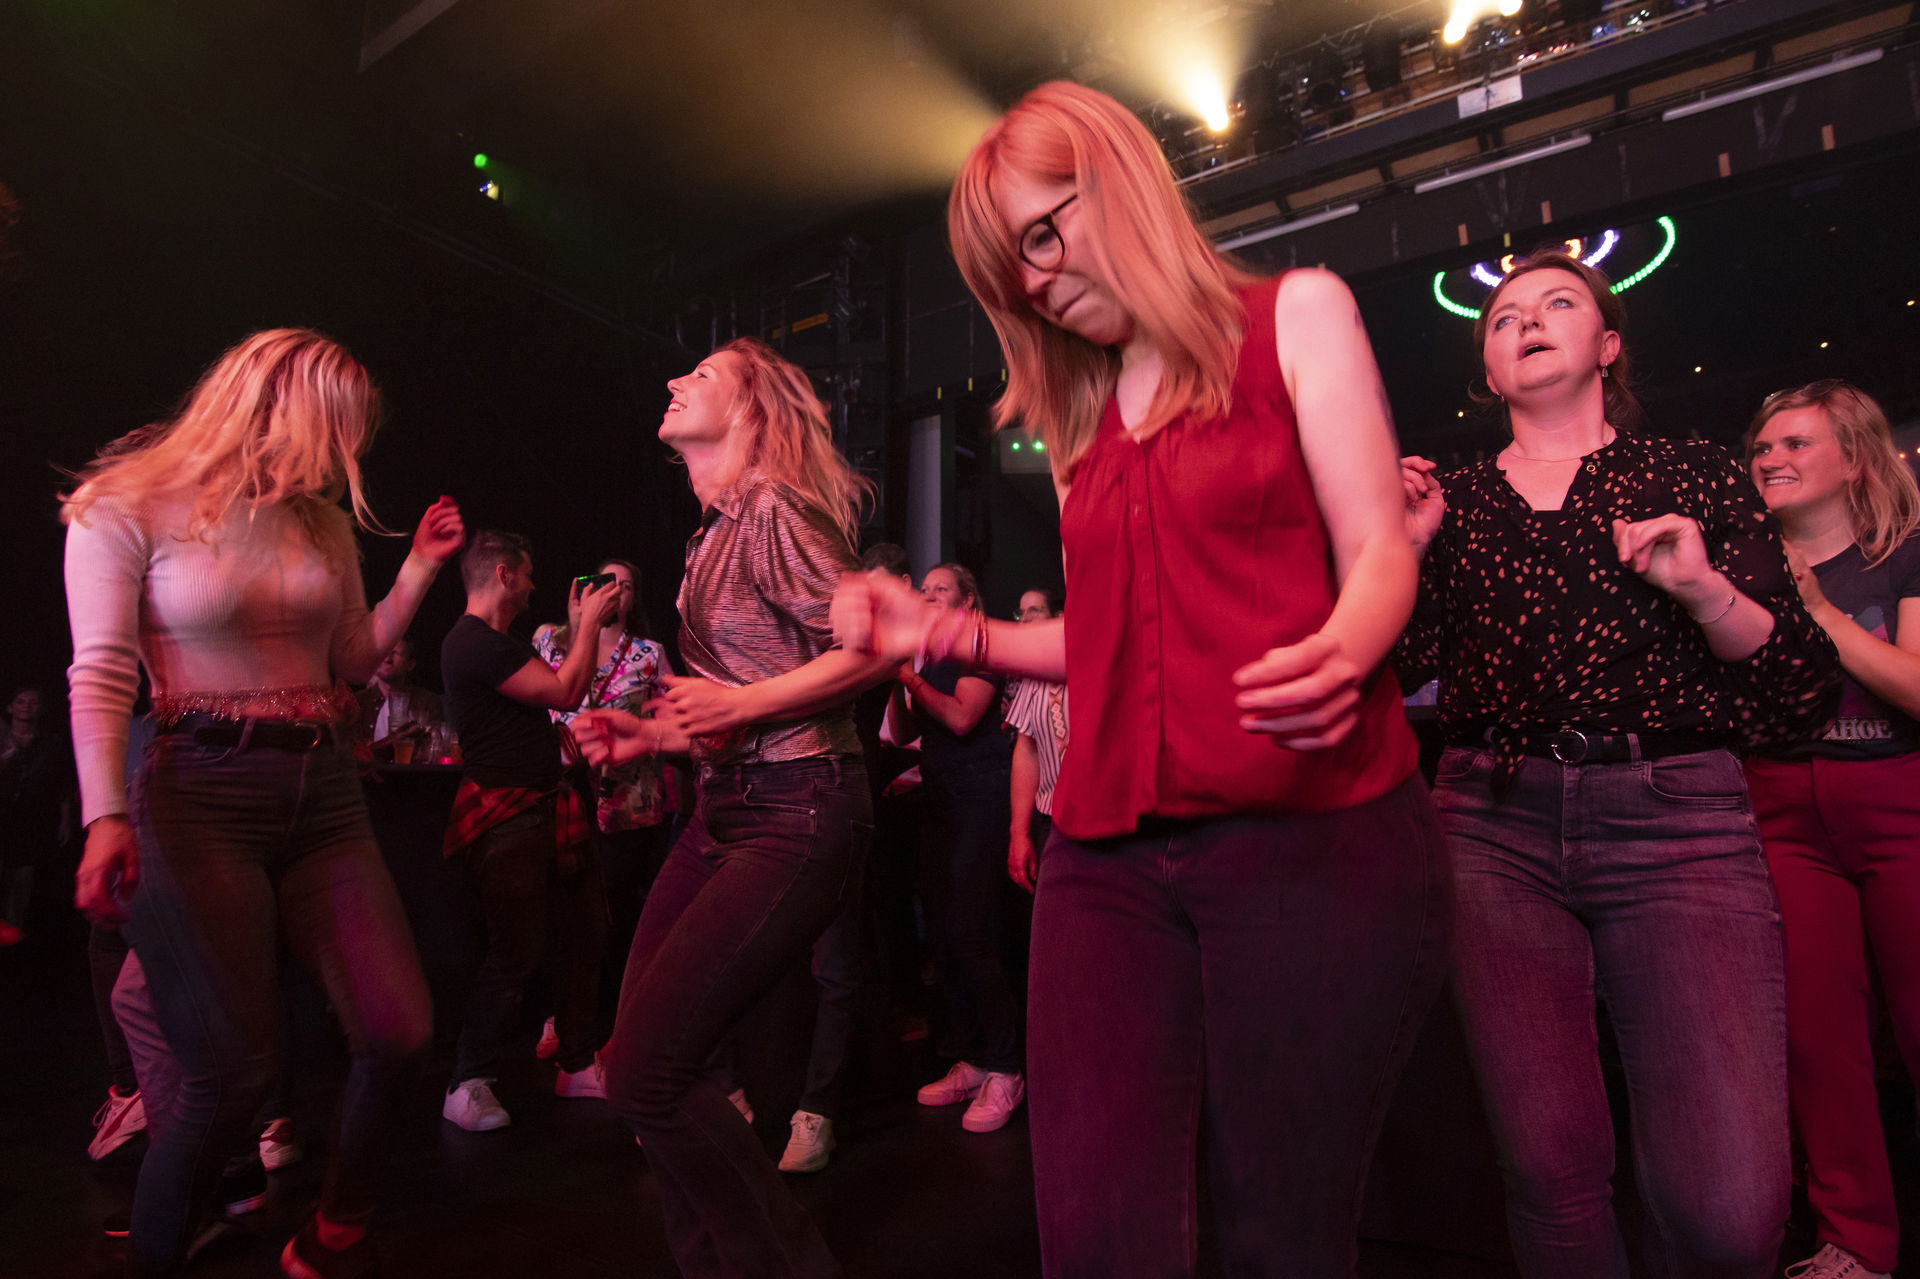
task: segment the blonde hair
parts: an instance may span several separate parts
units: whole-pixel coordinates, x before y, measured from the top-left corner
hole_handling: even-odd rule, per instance
[[[1840,379],[1824,379],[1767,396],[1748,428],[1745,439],[1750,460],[1753,446],[1764,426],[1779,413],[1800,408],[1820,408],[1831,428],[1845,464],[1855,472],[1846,492],[1851,529],[1869,568],[1879,565],[1920,528],[1920,485],[1896,448],[1887,419],[1880,405],[1860,388]]]
[[[975,575],[967,568],[956,562],[947,561],[938,564],[928,572],[944,570],[949,572],[955,579],[957,587],[965,602],[963,606],[967,611],[978,612],[984,611],[984,604]]]
[[[76,489],[63,497],[62,520],[81,523],[92,504],[106,497],[138,505],[156,493],[196,489],[184,536],[210,543],[215,529],[237,504],[254,511],[287,502],[318,549],[337,551],[337,536],[326,533],[326,511],[346,492],[359,526],[384,533],[366,502],[358,461],[378,427],[379,393],[365,369],[338,343],[307,329],[276,329],[255,333],[229,350],[202,375],[172,420],[139,429],[107,446],[79,476]]]
[[[714,354],[730,353],[735,356],[741,390],[728,412],[730,431],[743,436],[741,475],[761,477],[790,489],[829,517],[852,544],[856,541],[861,510],[873,493],[873,483],[855,472],[835,447],[830,418],[804,371],[756,338],[737,338],[717,348]]]
[[[1116,299],[1162,355],[1165,371],[1139,430],[1150,434],[1184,411],[1215,418],[1229,409],[1245,315],[1234,288],[1255,279],[1216,252],[1199,230],[1153,137],[1133,115],[1108,95],[1058,80],[1032,90],[986,133],[966,159],[949,197],[948,224],[953,253],[964,278],[992,321],[1007,359],[1008,385],[994,412],[997,426],[1021,419],[1038,428],[1050,451],[1056,475],[1066,478],[1091,444],[1118,372],[1118,354],[1047,322],[1034,310],[1023,286],[1015,233],[1008,230],[995,199],[994,180],[1007,171],[1038,181],[1074,184],[1087,234],[1077,247],[1091,255]]]

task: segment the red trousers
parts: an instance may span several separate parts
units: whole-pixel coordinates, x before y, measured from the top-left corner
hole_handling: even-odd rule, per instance
[[[1898,1222],[1878,1106],[1871,1043],[1876,1011],[1868,958],[1877,967],[1899,1045],[1910,1069],[1920,1078],[1920,753],[1883,760],[1746,761],[1752,799],[1783,914],[1786,955],[1791,1108],[1808,1164],[1808,1191],[1820,1243],[1832,1243],[1856,1255],[1873,1271],[1894,1271],[1898,1252]]]

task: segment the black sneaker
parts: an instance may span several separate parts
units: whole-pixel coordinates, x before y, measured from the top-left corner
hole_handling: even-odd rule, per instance
[[[215,1203],[226,1216],[242,1216],[255,1212],[264,1205],[268,1196],[268,1182],[266,1170],[257,1157],[242,1164],[231,1166],[222,1175]]]
[[[374,1279],[377,1274],[372,1245],[365,1236],[346,1249],[336,1250],[324,1247],[318,1239],[315,1220],[310,1218],[288,1242],[281,1256],[282,1272],[291,1279]]]

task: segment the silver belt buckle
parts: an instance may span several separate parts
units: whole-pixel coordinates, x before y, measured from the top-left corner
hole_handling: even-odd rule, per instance
[[[1549,750],[1552,757],[1563,764],[1575,765],[1585,761],[1591,744],[1585,734],[1576,729],[1563,729],[1554,733],[1549,740]]]

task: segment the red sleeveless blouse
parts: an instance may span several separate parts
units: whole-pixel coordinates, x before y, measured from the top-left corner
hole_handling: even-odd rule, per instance
[[[1131,833],[1142,819],[1324,812],[1363,803],[1401,783],[1417,766],[1417,748],[1391,674],[1383,666],[1364,686],[1358,724],[1340,745],[1321,751],[1293,751],[1239,727],[1232,673],[1271,648],[1295,643],[1323,627],[1338,597],[1329,534],[1318,508],[1276,352],[1274,310],[1278,281],[1272,278],[1239,290],[1246,314],[1230,412],[1210,421],[1183,414],[1141,444],[1125,437],[1117,401],[1109,399],[1094,443],[1073,474],[1060,528],[1067,555],[1066,643],[1070,728],[1053,820],[1074,839],[1091,840]]]

